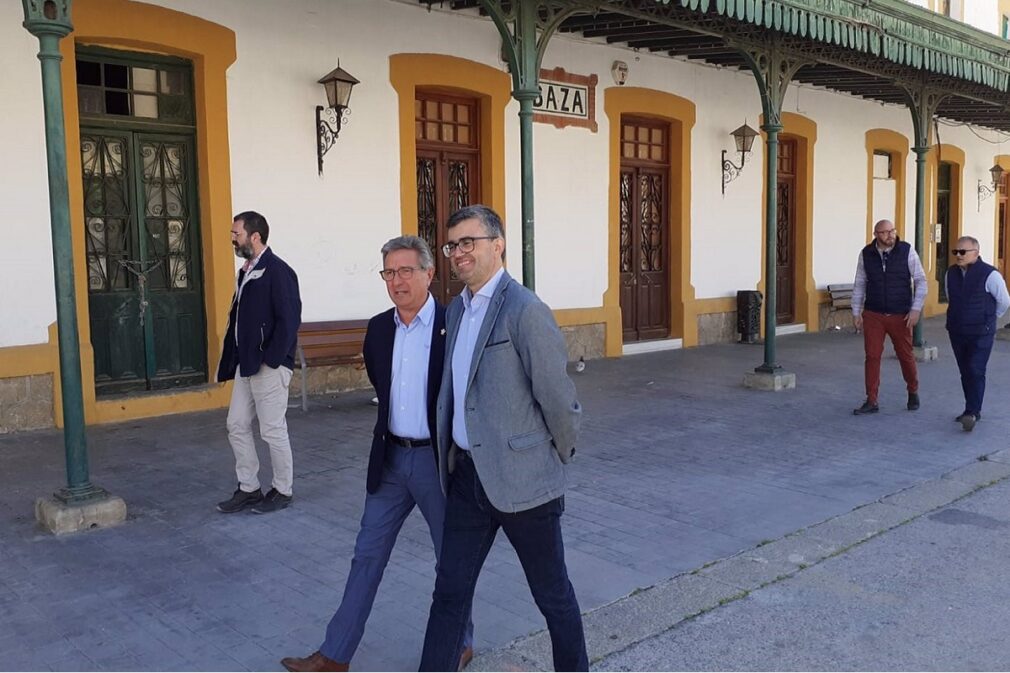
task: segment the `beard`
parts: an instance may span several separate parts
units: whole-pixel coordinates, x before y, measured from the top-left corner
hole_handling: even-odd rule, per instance
[[[234,251],[236,256],[248,260],[254,258],[254,252],[251,244],[240,245],[237,243],[233,243]]]

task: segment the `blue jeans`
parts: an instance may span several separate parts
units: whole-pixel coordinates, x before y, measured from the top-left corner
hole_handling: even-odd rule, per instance
[[[349,663],[359,644],[383,574],[402,524],[416,504],[427,522],[435,551],[436,563],[441,549],[445,501],[431,447],[406,448],[390,443],[386,446],[386,458],[380,484],[376,492],[367,495],[350,571],[340,605],[328,625],[325,640],[319,649],[327,657],[340,663]],[[467,609],[467,624],[464,641],[466,647],[471,645],[473,627]]]
[[[566,569],[560,519],[564,506],[562,497],[529,510],[516,513],[506,513],[496,510],[488,500],[473,463],[467,454],[457,458],[448,491],[442,553],[425,638],[420,671],[456,671],[463,647],[467,620],[478,576],[499,528],[503,529],[517,554],[536,604],[545,618],[552,641],[554,666],[556,671],[588,671],[588,660],[580,609]]]
[[[970,413],[977,414],[981,411],[986,383],[986,367],[993,347],[994,339],[994,333],[982,335],[964,335],[951,332],[949,336],[953,352],[960,371],[961,381],[965,399],[965,411]]]

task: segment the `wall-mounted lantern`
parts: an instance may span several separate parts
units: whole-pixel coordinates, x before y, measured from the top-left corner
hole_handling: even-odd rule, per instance
[[[991,186],[985,184],[980,180],[977,181],[978,204],[977,209],[980,211],[982,201],[983,201],[994,195],[1000,188],[1005,170],[997,163],[989,170],[991,177]]]
[[[323,174],[323,157],[333,145],[350,112],[348,106],[352,90],[359,81],[340,67],[338,61],[338,67],[320,78],[317,82],[323,85],[326,92],[328,107],[316,106],[317,154],[319,175]]]
[[[727,153],[724,149],[721,156],[722,178],[722,193],[725,194],[725,190],[726,184],[739,177],[745,164],[747,154],[751,151],[754,140],[757,136],[758,132],[751,128],[746,123],[734,131],[730,135],[734,138],[736,149],[740,154],[741,158],[739,167],[727,158]]]

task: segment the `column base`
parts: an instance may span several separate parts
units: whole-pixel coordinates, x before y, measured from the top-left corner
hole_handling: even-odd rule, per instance
[[[53,534],[59,535],[93,529],[111,527],[125,522],[127,509],[124,500],[117,496],[110,496],[104,498],[90,501],[80,504],[68,504],[55,498],[37,498],[35,505],[35,514],[37,522]]]
[[[785,372],[781,370],[776,370],[772,372],[766,372],[750,371],[745,373],[743,383],[744,387],[764,391],[778,392],[783,390],[794,389],[796,386],[796,375],[793,373]]]
[[[934,346],[919,346],[913,348],[913,353],[916,361],[921,362],[926,362],[933,361],[938,359],[938,348]]]

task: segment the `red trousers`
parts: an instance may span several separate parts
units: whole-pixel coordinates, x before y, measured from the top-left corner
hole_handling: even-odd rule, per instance
[[[913,353],[912,331],[905,323],[906,314],[883,314],[865,310],[862,314],[865,356],[865,383],[867,399],[872,403],[877,403],[880,380],[881,359],[883,352],[885,335],[889,336],[900,364],[901,371],[909,393],[916,393],[918,389],[917,368]]]

